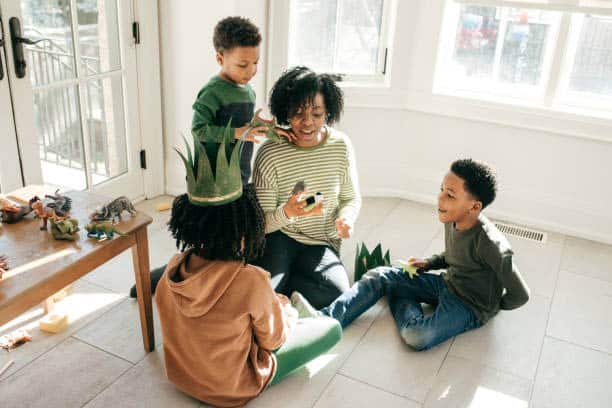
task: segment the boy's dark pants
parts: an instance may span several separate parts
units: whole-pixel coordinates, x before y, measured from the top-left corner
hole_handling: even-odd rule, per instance
[[[328,305],[350,287],[346,269],[340,260],[337,253],[329,247],[318,245],[308,245],[298,242],[280,231],[266,235],[266,247],[264,255],[251,263],[268,271],[272,277],[272,284],[276,292],[290,296],[293,291],[299,291],[315,308],[322,308]]]

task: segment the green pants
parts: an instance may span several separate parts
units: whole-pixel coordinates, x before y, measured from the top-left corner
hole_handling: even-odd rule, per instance
[[[277,369],[274,377],[270,383],[272,385],[280,381],[291,373],[327,351],[340,341],[342,334],[342,330],[338,321],[334,319],[325,317],[318,317],[316,318],[309,318],[299,319],[297,324],[294,328],[286,342],[274,353],[277,361]]]

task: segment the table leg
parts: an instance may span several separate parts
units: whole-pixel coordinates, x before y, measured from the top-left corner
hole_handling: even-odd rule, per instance
[[[133,262],[136,282],[137,298],[139,309],[142,334],[145,351],[149,352],[155,349],[151,290],[149,256],[147,230],[145,226],[135,231],[136,245],[132,247]]]

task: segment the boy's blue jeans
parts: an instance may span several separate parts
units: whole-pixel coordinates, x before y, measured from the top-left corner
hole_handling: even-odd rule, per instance
[[[344,328],[373,305],[383,296],[387,296],[392,314],[402,337],[407,344],[417,350],[426,350],[462,332],[477,328],[481,325],[473,311],[459,298],[449,290],[441,276],[424,273],[411,279],[409,274],[398,268],[380,267],[371,270],[360,280],[327,307],[321,310],[325,314],[336,319]],[[435,312],[428,316],[424,315],[421,303],[435,305]]]

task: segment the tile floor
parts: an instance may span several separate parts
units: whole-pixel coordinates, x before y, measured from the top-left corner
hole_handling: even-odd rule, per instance
[[[612,401],[612,247],[552,233],[545,245],[511,238],[518,264],[533,293],[529,303],[516,311],[502,312],[484,327],[457,337],[429,351],[418,353],[407,348],[399,338],[385,301],[381,301],[345,331],[343,340],[333,349],[250,403],[248,407],[408,407],[611,407]],[[34,340],[10,353],[0,353],[0,368],[11,359],[15,363],[0,378],[0,407],[202,407],[206,406],[179,392],[165,379],[159,322],[155,321],[157,350],[149,355],[143,352],[136,303],[126,295],[134,280],[130,253],[126,252],[79,281],[70,295],[57,306],[70,313],[71,323],[67,331],[54,335],[45,334],[36,329],[42,310],[36,308],[0,328],[0,335],[20,327],[30,328]],[[442,228],[430,207],[403,200],[373,198],[365,200],[354,238],[345,243],[341,254],[351,273],[356,241],[364,240],[369,246],[381,241],[392,251],[392,258],[426,254],[443,249]],[[164,228],[169,212],[157,213],[153,210],[155,204],[172,198],[160,197],[137,205],[155,218],[149,232],[152,267],[164,264],[174,251],[174,244]]]

